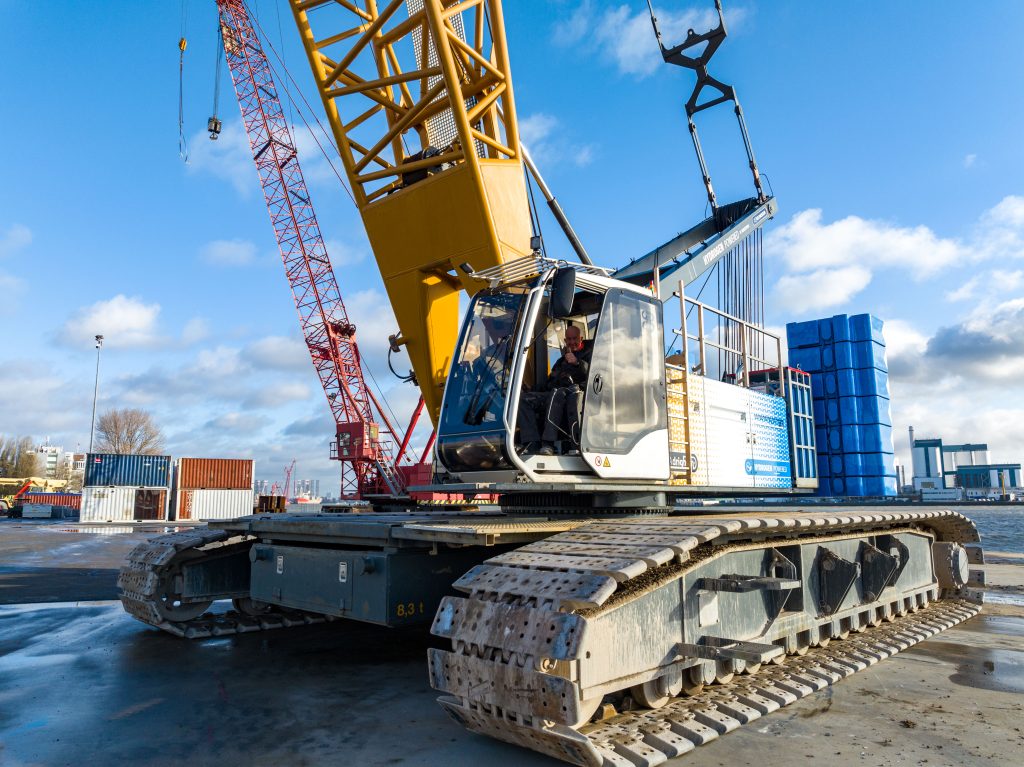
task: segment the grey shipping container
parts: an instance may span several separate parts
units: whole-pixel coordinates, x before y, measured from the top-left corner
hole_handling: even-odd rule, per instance
[[[165,488],[169,487],[171,462],[170,456],[91,453],[86,458],[84,485],[91,487],[116,486],[153,487]]]

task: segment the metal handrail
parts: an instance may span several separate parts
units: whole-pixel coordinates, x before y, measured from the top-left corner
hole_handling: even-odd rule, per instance
[[[688,341],[693,340],[698,343],[699,357],[699,368],[702,376],[707,374],[707,346],[740,357],[742,365],[742,375],[741,384],[746,388],[750,388],[750,362],[760,363],[768,369],[776,369],[780,388],[780,396],[786,397],[786,381],[783,373],[781,337],[739,318],[684,295],[684,282],[680,281],[674,296],[680,298],[681,329],[673,329],[673,333],[682,339],[682,355],[685,370],[690,371]],[[721,319],[740,325],[739,348],[709,340],[705,336],[705,312],[709,312]],[[748,337],[751,332],[761,335],[770,341],[774,339],[777,353],[776,362],[754,355],[749,348]],[[687,305],[697,308],[697,335],[689,334],[687,328]]]

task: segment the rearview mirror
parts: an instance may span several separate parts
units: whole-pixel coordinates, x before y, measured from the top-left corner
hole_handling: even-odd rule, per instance
[[[557,270],[551,285],[549,308],[550,316],[555,319],[565,318],[571,316],[576,284],[576,269],[569,267],[564,267]]]

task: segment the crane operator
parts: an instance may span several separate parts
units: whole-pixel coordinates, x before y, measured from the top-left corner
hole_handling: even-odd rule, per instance
[[[523,453],[551,456],[555,454],[555,442],[559,440],[568,441],[572,446],[565,451],[565,455],[578,455],[580,428],[579,415],[589,371],[592,348],[583,341],[581,330],[570,324],[565,331],[563,353],[551,370],[543,387],[537,391],[526,391],[522,393],[517,420],[520,432],[520,440]]]

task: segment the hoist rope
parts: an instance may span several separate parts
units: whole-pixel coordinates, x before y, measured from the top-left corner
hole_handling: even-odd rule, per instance
[[[222,67],[224,56],[223,27],[218,18],[218,25],[215,49],[215,65],[214,88],[213,105],[212,114],[213,118],[217,118],[219,107],[220,88]]]
[[[179,83],[178,118],[179,140],[179,155],[184,162],[188,163],[188,149],[184,131],[183,78],[184,55],[187,45],[186,37],[188,12],[187,0],[181,0],[180,36],[178,45],[179,49]]]

